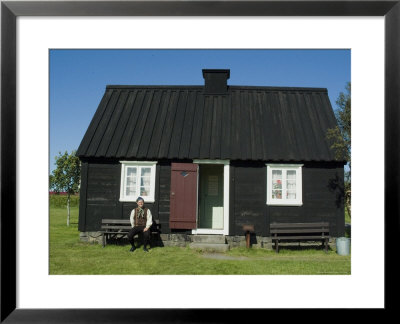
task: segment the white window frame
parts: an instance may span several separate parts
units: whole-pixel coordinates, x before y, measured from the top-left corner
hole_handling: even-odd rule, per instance
[[[142,167],[151,167],[150,190],[150,194],[146,196],[142,195],[145,202],[155,202],[155,187],[156,171],[156,167],[157,161],[120,161],[121,165],[121,170],[120,193],[120,202],[136,202],[137,197],[139,196],[140,190],[140,179],[141,171],[140,171]],[[127,172],[126,171],[128,167],[137,167],[136,177],[137,175],[136,187],[137,185],[137,196],[125,196],[126,176]]]
[[[282,206],[303,206],[302,197],[302,168],[303,164],[266,164],[267,168],[267,197],[266,201],[267,205]],[[286,170],[296,170],[296,199],[286,199]],[[282,199],[272,199],[272,170],[278,170],[282,171]]]

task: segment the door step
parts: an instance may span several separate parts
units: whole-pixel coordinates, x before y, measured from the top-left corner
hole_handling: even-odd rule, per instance
[[[193,242],[191,243],[190,243],[189,247],[193,249],[198,249],[207,251],[224,252],[228,251],[229,249],[229,245],[225,243],[202,243],[198,242],[198,243]]]
[[[225,236],[223,235],[210,235],[202,234],[198,234],[196,235],[192,235],[192,242],[195,243],[217,244],[224,244],[226,243]]]
[[[229,244],[226,243],[225,235],[212,235],[202,234],[198,234],[196,235],[192,235],[192,243],[190,243],[189,247],[195,249],[199,249],[207,251],[224,252],[229,250]]]

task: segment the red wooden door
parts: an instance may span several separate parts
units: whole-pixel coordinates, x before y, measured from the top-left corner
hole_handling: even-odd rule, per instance
[[[189,163],[171,163],[171,181],[170,204],[170,218],[169,225],[171,229],[196,229],[197,198],[197,175],[198,165]]]

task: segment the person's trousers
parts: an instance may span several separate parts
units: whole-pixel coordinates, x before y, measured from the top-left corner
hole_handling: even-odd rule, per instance
[[[132,228],[131,228],[128,234],[128,239],[131,245],[134,246],[134,237],[135,235],[143,232],[143,243],[145,248],[148,245],[146,244],[150,244],[150,229],[144,232],[145,226],[136,226]]]

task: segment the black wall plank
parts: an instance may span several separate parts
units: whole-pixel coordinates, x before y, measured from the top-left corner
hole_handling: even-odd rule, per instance
[[[243,162],[237,162],[235,163],[231,163],[234,167],[235,182],[234,187],[234,213],[233,211],[234,219],[233,232],[230,232],[230,235],[244,235],[242,228],[243,225],[248,224],[254,225],[257,236],[258,235],[266,236],[266,228],[267,226],[265,214],[265,194],[266,190],[264,186],[265,180],[265,163]]]
[[[80,198],[79,211],[78,230],[81,231],[85,231],[86,215],[86,208],[87,200],[86,202],[87,188],[88,166],[88,162],[82,162],[81,165],[81,171]]]
[[[84,215],[82,214],[83,219],[81,219],[81,213],[79,222],[83,224],[84,222],[83,230],[80,228],[81,231],[96,231],[101,229],[101,218],[118,218],[119,205],[120,173],[121,164],[115,164],[93,163],[87,162],[87,183],[81,182],[81,191],[86,190],[86,203],[85,207],[86,211]],[[82,208],[85,200],[81,195],[80,209]]]
[[[159,193],[158,206],[159,204],[158,211],[158,218],[160,222],[161,226],[161,231],[163,234],[170,233],[169,223],[170,209],[170,194],[171,170],[170,163],[160,163],[159,170],[160,170],[159,175]]]
[[[303,205],[299,207],[295,206],[266,206],[266,167],[264,162],[253,162],[231,161],[230,214],[229,231],[230,235],[243,235],[242,224],[253,224],[257,235],[264,236],[269,236],[269,223],[274,222],[309,222],[326,221],[330,223],[332,236],[344,236],[344,204],[343,197],[344,175],[343,167],[333,163],[306,163],[303,168]],[[102,218],[121,218],[128,219],[132,209],[136,207],[136,202],[119,202],[121,165],[117,163],[90,163],[84,162],[82,166],[82,182],[79,227],[79,231],[99,231]],[[157,163],[155,199],[154,203],[146,202],[146,206],[150,209],[154,218],[160,221],[162,233],[172,233],[169,227],[170,205],[170,188],[171,160],[164,160]]]
[[[299,207],[293,206],[281,207],[283,206],[267,206],[267,213],[269,217],[269,222],[309,222],[328,221],[330,224],[330,231],[332,236],[336,237],[344,235],[344,204],[343,197],[344,175],[343,167],[338,167],[334,165],[326,164],[318,164],[305,164],[302,171],[303,175],[303,206]],[[269,236],[269,227],[267,232]]]
[[[138,206],[135,202],[119,202],[120,192],[120,188],[121,164],[117,163],[112,164],[96,163],[88,163],[87,182],[82,181],[81,188],[81,202],[80,209],[85,212],[80,213],[79,226],[79,231],[100,231],[102,218],[129,219],[132,210]],[[156,179],[156,185],[155,196],[156,202],[145,202],[145,206],[151,210],[154,219],[158,219],[159,199],[159,183],[158,174],[162,174],[161,173],[157,164]],[[82,196],[85,191],[86,199]]]
[[[306,164],[303,168],[303,206],[266,206],[266,168],[264,163],[252,163],[237,162],[230,164],[234,165],[234,184],[232,187],[234,200],[233,205],[234,210],[230,217],[233,217],[233,228],[230,232],[231,235],[243,235],[242,224],[253,224],[257,235],[264,236],[269,236],[269,224],[272,222],[308,222],[327,221],[331,224],[331,236],[340,236],[344,235],[344,205],[343,196],[344,174],[343,168],[333,164]]]

